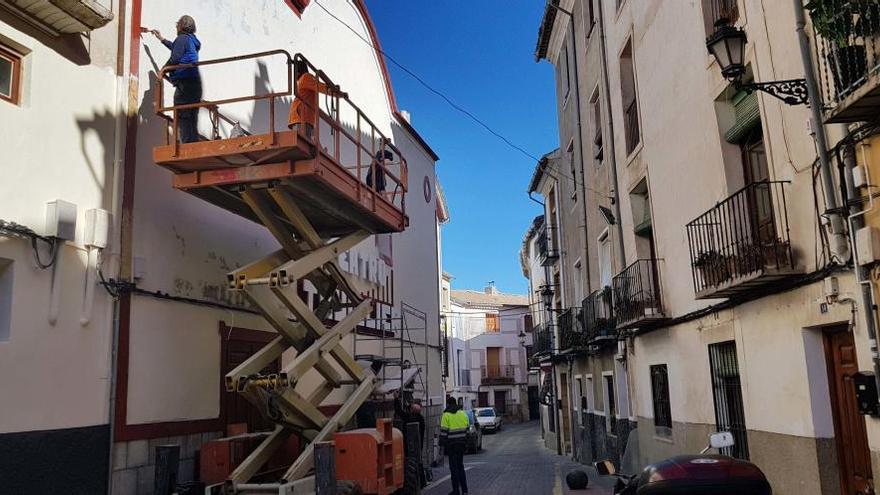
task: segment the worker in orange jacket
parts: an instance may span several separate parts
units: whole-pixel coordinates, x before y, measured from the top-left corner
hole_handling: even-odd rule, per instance
[[[318,80],[316,76],[309,72],[308,64],[302,60],[296,60],[294,64],[294,74],[296,79],[295,98],[290,108],[288,124],[288,128],[301,130],[307,138],[312,139],[314,128],[318,125],[319,99],[319,93],[347,98],[347,93],[340,91],[338,87],[332,87]]]

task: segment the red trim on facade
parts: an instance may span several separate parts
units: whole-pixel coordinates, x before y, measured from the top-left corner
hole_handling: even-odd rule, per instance
[[[122,186],[122,206],[120,226],[121,277],[125,278],[131,275],[133,244],[133,216],[138,120],[138,77],[141,42],[141,32],[142,0],[132,0],[130,43],[128,114],[126,124]],[[118,302],[118,332],[116,365],[116,381],[114,411],[114,441],[125,441],[127,436],[127,408],[130,341],[131,292],[122,292]]]
[[[300,18],[305,9],[309,4],[311,0],[285,0],[285,4],[292,9],[297,16]]]

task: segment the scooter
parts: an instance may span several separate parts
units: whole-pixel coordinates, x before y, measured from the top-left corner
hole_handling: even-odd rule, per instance
[[[707,495],[772,495],[772,490],[763,472],[755,465],[750,462],[718,454],[706,454],[711,449],[718,449],[734,446],[734,440],[732,434],[728,432],[719,432],[709,435],[709,445],[698,455],[681,455],[646,466],[639,474],[629,475],[619,473],[611,460],[598,461],[594,465],[599,474],[605,476],[615,476],[617,480],[614,489],[614,495]]]

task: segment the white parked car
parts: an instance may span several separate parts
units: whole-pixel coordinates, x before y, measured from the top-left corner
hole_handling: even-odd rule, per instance
[[[475,413],[478,423],[483,431],[500,431],[502,426],[502,419],[496,412],[494,408],[490,407],[483,407],[481,408],[476,408]]]

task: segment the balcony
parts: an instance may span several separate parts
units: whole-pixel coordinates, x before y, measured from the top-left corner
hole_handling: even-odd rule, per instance
[[[874,120],[880,109],[880,3],[873,1],[835,0],[824,0],[820,2],[809,2],[808,9],[816,39],[814,43],[819,83],[824,106],[824,115],[827,123],[844,123]]]
[[[65,34],[86,33],[104,26],[113,20],[114,16],[110,8],[111,2],[107,0],[6,0],[0,2],[0,7],[5,9],[44,32],[52,36],[60,36]]]
[[[762,181],[746,186],[691,222],[686,227],[688,238],[695,296],[699,299],[731,297],[780,280],[798,273],[790,244],[786,194],[789,183],[778,181]]]
[[[612,287],[614,298],[614,310],[616,317],[617,329],[635,328],[642,327],[666,318],[662,306],[657,259],[641,259],[634,262],[613,278]]]
[[[567,353],[581,352],[586,350],[588,343],[587,336],[582,327],[581,308],[570,308],[565,310],[558,315],[558,319],[560,344],[559,346],[560,352]]]
[[[538,259],[542,266],[552,266],[559,258],[560,254],[558,248],[557,232],[555,226],[545,224],[541,227],[536,235],[536,245],[538,253]]]
[[[533,332],[533,344],[532,348],[534,361],[539,361],[544,357],[551,355],[553,351],[553,334],[552,336],[553,327],[545,324],[541,324],[537,326]],[[531,363],[534,365],[538,363]]]
[[[614,313],[612,291],[610,286],[603,289],[595,291],[585,298],[583,302],[582,320],[586,335],[587,342],[592,345],[601,345],[616,342],[618,335]]]
[[[516,381],[516,366],[512,365],[491,365],[489,366],[481,366],[481,384],[486,385],[495,385],[514,384]]]

